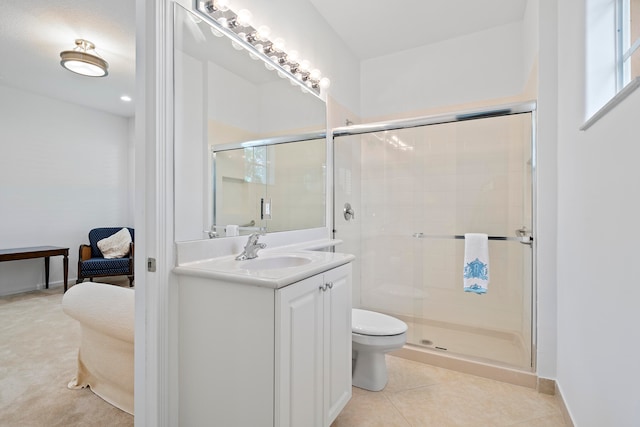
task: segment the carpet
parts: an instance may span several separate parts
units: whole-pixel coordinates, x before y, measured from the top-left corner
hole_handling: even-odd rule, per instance
[[[42,427],[65,426],[134,426],[134,417],[107,403],[88,389],[71,390],[66,387],[75,374],[80,331],[78,323],[63,312],[61,307],[62,287],[8,296],[0,298],[0,426]]]

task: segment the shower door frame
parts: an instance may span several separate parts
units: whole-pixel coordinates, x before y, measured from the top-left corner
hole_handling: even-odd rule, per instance
[[[326,175],[331,181],[332,194],[327,201],[328,210],[332,213],[326,217],[331,221],[330,227],[332,238],[336,239],[336,212],[335,189],[333,185],[335,178],[335,138],[340,137],[394,130],[400,130],[418,127],[512,115],[531,113],[531,196],[531,220],[532,224],[531,237],[532,264],[531,291],[531,372],[536,372],[537,325],[537,246],[536,242],[537,220],[537,136],[536,128],[537,122],[537,101],[526,101],[522,102],[498,105],[484,108],[424,116],[413,118],[338,127],[332,129],[330,143],[328,147],[331,171]]]

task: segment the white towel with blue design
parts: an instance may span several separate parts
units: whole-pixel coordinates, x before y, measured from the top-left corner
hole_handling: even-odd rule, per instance
[[[489,282],[489,262],[488,239],[488,235],[480,233],[465,233],[465,249],[463,279],[465,292],[472,292],[478,294],[486,294]]]

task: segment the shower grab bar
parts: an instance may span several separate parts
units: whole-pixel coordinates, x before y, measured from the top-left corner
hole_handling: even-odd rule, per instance
[[[511,241],[517,241],[523,243],[529,243],[533,241],[533,237],[531,236],[514,237],[506,236],[488,236],[488,240]],[[413,237],[417,238],[438,239],[455,239],[464,240],[466,236],[462,235],[427,235],[418,232],[413,234]]]

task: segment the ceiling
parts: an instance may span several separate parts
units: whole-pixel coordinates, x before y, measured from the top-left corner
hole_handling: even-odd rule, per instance
[[[119,99],[123,95],[135,96],[135,0],[2,0],[2,12],[0,16],[0,54],[4,60],[0,62],[0,84],[6,85],[127,117],[133,116],[136,102],[125,103]],[[524,14],[527,0],[396,0],[392,2],[374,2],[370,0],[309,0],[358,58],[363,60],[452,38],[521,20]],[[83,38],[95,43],[97,52],[109,63],[109,75],[104,78],[85,77],[67,71],[59,65],[59,52],[73,48],[75,38]]]
[[[3,59],[0,63],[0,84],[19,88],[24,90],[127,117],[134,115],[134,102],[125,103],[119,99],[123,95],[135,96],[135,0],[2,0],[0,19],[0,54]],[[60,66],[60,52],[74,48],[76,38],[84,38],[94,43],[98,54],[109,63],[109,76],[102,78],[88,77],[69,72]]]
[[[389,2],[366,0],[309,0],[356,56],[362,60],[380,56],[469,34],[505,24],[522,20],[526,7],[527,0],[396,0]]]

